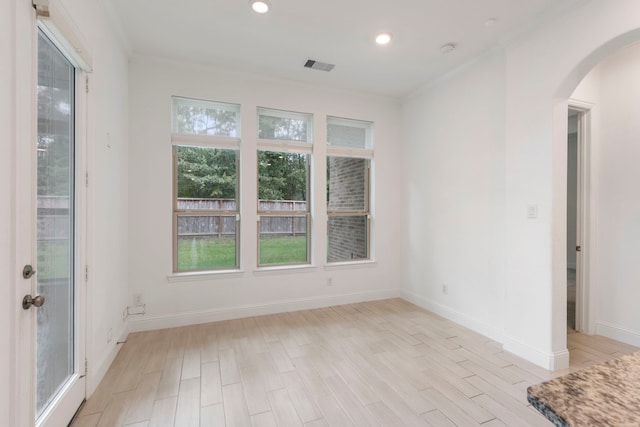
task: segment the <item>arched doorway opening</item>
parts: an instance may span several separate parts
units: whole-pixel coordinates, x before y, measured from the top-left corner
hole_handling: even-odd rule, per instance
[[[571,159],[567,135],[571,134],[567,119],[573,109],[582,119],[583,144],[581,157],[583,172],[577,177],[584,187],[578,201],[578,233],[576,257],[576,329],[587,334],[601,335],[636,346],[640,345],[640,319],[630,301],[637,300],[638,294],[632,284],[640,271],[640,267],[636,268],[631,256],[636,250],[633,244],[633,235],[640,235],[640,227],[634,226],[633,217],[640,215],[640,206],[636,206],[629,182],[637,182],[634,163],[640,154],[640,149],[635,141],[640,137],[640,127],[634,126],[634,110],[640,111],[640,84],[636,84],[634,76],[640,71],[640,31],[635,30],[617,37],[595,50],[576,66],[560,87],[554,109],[554,143],[567,149],[567,156],[552,161],[559,172],[564,172],[564,190],[565,216],[554,215],[555,227],[565,224],[566,254],[553,253],[554,274],[561,269],[563,276],[553,274],[554,310],[561,306],[566,316],[556,316],[552,325],[554,338],[571,330],[571,287],[572,249],[570,217],[571,192],[569,182]],[[560,185],[560,174],[554,177],[554,186]]]

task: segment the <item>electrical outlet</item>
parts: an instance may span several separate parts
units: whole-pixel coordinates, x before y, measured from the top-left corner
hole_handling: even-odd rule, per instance
[[[138,293],[137,294],[133,294],[133,306],[139,306],[143,305],[143,298],[142,294]]]
[[[112,340],[112,336],[113,332],[112,328],[110,328],[107,334],[107,343],[110,343]]]
[[[326,285],[328,286],[332,286],[333,284],[333,278],[331,277],[327,277],[326,281]]]
[[[128,314],[128,310],[126,307],[123,309],[122,318],[123,322],[126,321]]]
[[[442,286],[442,293],[445,295],[449,294],[448,293],[448,285],[444,284]]]

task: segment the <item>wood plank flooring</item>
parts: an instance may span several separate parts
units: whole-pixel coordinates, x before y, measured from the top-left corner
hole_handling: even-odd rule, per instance
[[[568,334],[571,368],[553,374],[502,350],[498,343],[400,299],[386,300],[226,321],[131,334],[95,393],[85,404],[72,427],[233,426],[475,426],[545,426],[552,425],[528,404],[525,393],[528,386],[639,349],[602,337],[591,337],[575,333]]]

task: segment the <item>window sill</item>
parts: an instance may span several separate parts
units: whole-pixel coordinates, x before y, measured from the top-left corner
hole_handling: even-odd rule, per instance
[[[362,260],[364,261],[359,261],[339,262],[331,263],[324,266],[325,271],[340,270],[352,269],[357,268],[374,268],[377,266],[377,262],[372,260]]]
[[[308,273],[317,271],[317,267],[312,265],[304,265],[290,265],[282,266],[264,267],[260,267],[253,271],[253,275],[257,276],[287,274]]]
[[[244,271],[240,270],[222,270],[218,271],[189,272],[179,273],[173,273],[167,276],[167,282],[172,283],[198,281],[217,279],[223,279],[240,277],[244,275]]]

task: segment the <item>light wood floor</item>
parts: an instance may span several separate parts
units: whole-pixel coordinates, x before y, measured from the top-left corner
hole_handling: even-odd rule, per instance
[[[72,427],[117,426],[336,426],[365,425],[398,426],[547,426],[552,425],[527,404],[526,391],[527,386],[567,372],[551,373],[502,350],[499,344],[400,299],[387,300],[257,317],[131,334],[94,395],[84,405]],[[568,337],[573,371],[638,349],[604,338],[571,333]]]

